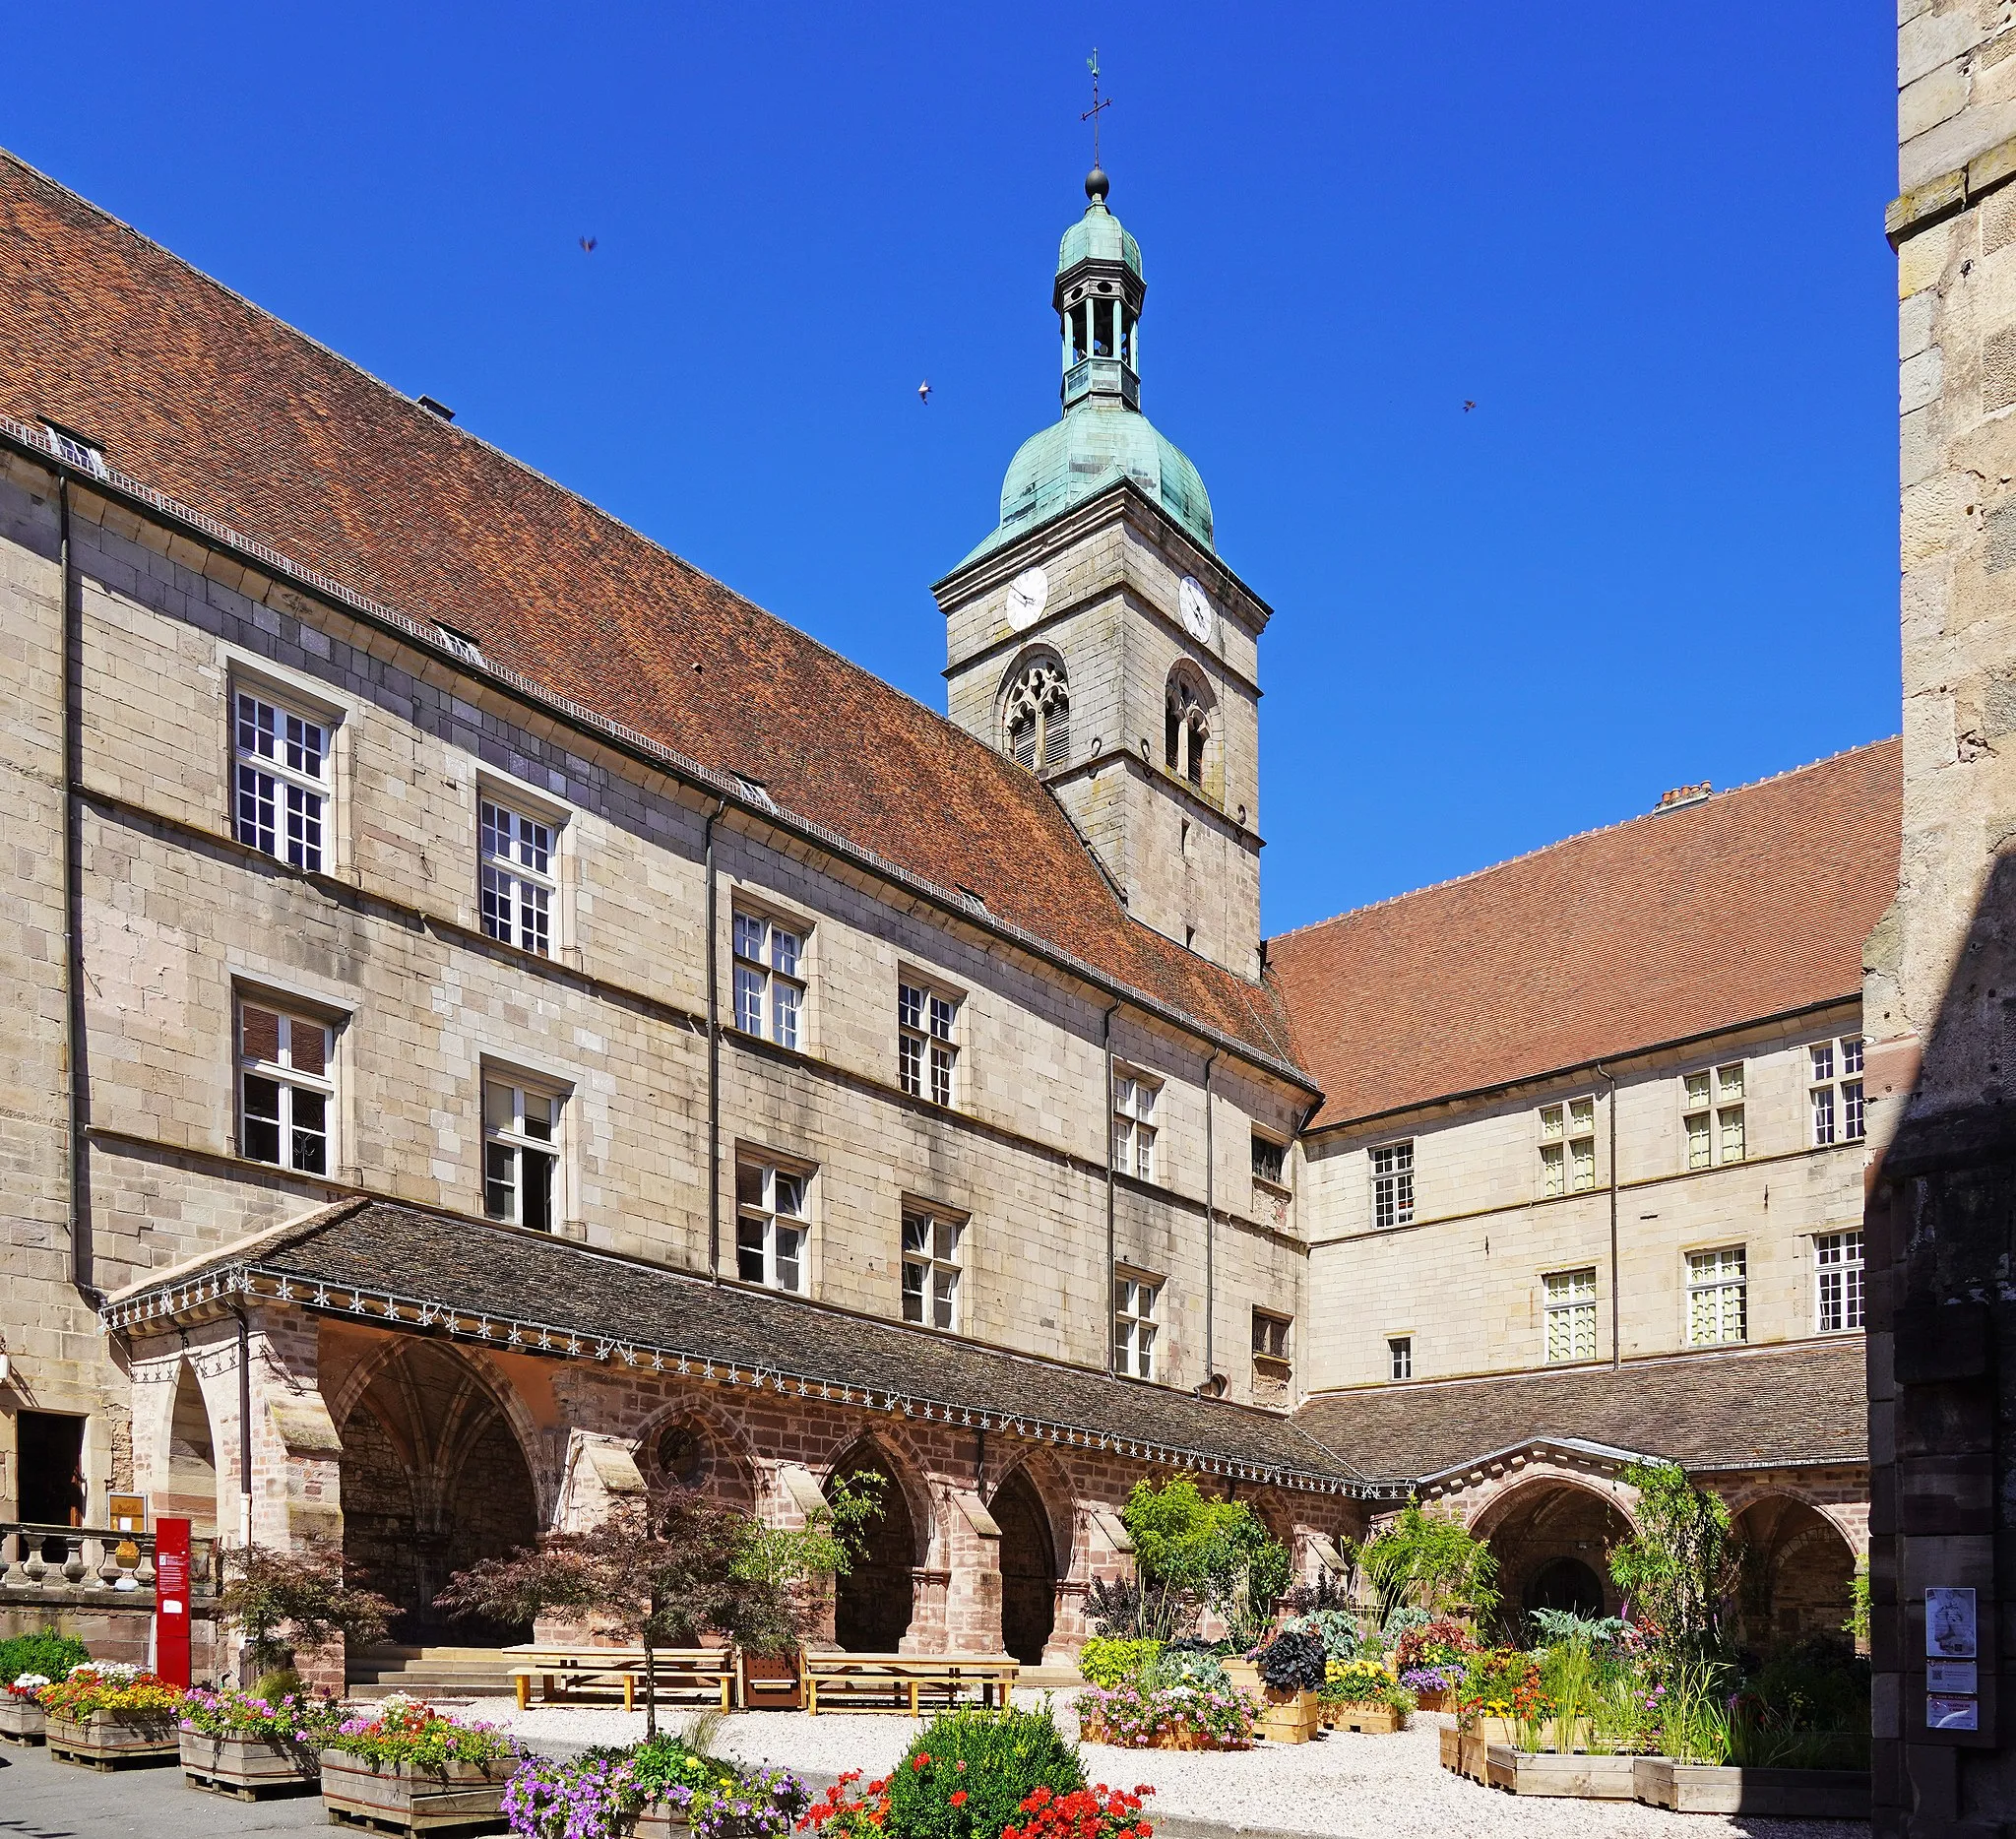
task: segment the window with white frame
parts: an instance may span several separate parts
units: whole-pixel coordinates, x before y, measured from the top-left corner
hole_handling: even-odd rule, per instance
[[[485,1075],[482,1095],[485,1213],[492,1219],[540,1231],[552,1232],[557,1224],[562,1095],[552,1089],[529,1084],[509,1075]]]
[[[766,1037],[787,1047],[799,1047],[806,989],[802,976],[803,934],[798,928],[781,923],[766,917],[738,910],[733,914],[732,933],[735,1026],[750,1034]]]
[[[1156,1178],[1160,1085],[1136,1075],[1116,1073],[1114,1079],[1114,1166],[1117,1171],[1149,1182]]]
[[[961,1326],[962,1222],[923,1209],[905,1208],[902,1218],[902,1296],[904,1320],[953,1332]]]
[[[331,1170],[330,1140],[333,1101],[333,1030],[325,1021],[243,999],[239,1005],[239,1147],[244,1158],[306,1173],[327,1174]]]
[[[1412,1379],[1412,1336],[1388,1337],[1387,1346],[1390,1379],[1395,1381]]]
[[[1114,1281],[1114,1318],[1113,1368],[1116,1373],[1148,1379],[1154,1377],[1154,1348],[1158,1333],[1157,1316],[1161,1286],[1159,1279],[1124,1271],[1117,1274]]]
[[[923,985],[903,982],[899,987],[899,1081],[904,1093],[944,1107],[952,1104],[957,1048],[954,1038],[958,1001]]]
[[[1593,1189],[1596,1184],[1595,1099],[1585,1098],[1540,1108],[1542,1197],[1546,1198]]]
[[[484,797],[479,799],[479,895],[482,931],[490,937],[541,955],[550,955],[552,948],[552,920],[556,892],[555,826],[547,819],[530,816]]]
[[[805,1289],[805,1255],[809,1227],[807,1207],[808,1177],[805,1173],[749,1159],[737,1160],[736,1272],[741,1281],[801,1295]]]
[[[1809,1109],[1813,1146],[1825,1146],[1862,1140],[1865,1136],[1865,1106],[1863,1082],[1863,1040],[1858,1035],[1812,1045],[1809,1048]]]
[[[1740,1245],[1687,1253],[1688,1344],[1702,1346],[1744,1341],[1747,1333],[1746,1295],[1746,1249]]]
[[[1745,1159],[1744,1063],[1734,1062],[1683,1076],[1683,1121],[1686,1143],[1686,1168],[1691,1172]]]
[[[241,687],[234,692],[234,833],[238,841],[298,868],[319,872],[325,867],[325,834],[330,793],[330,724],[321,718],[307,716]]]
[[[1863,1325],[1863,1236],[1860,1230],[1853,1230],[1814,1236],[1816,1330],[1823,1333],[1862,1329]]]
[[[1414,1173],[1414,1142],[1409,1140],[1375,1148],[1370,1152],[1372,1222],[1374,1230],[1412,1223],[1415,1211]]]
[[[1597,1353],[1596,1270],[1593,1266],[1544,1275],[1544,1359],[1549,1363],[1594,1360]]]

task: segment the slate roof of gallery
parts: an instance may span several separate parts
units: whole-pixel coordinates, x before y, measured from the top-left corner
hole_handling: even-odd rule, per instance
[[[724,1383],[751,1384],[959,1423],[976,1421],[1060,1442],[1324,1491],[1367,1492],[1364,1476],[1314,1433],[1282,1415],[868,1317],[824,1304],[598,1251],[543,1234],[384,1200],[346,1201],[129,1287],[108,1299],[101,1317],[108,1329],[135,1329],[242,1295],[242,1285],[329,1314],[410,1331],[453,1332],[467,1344],[651,1366],[653,1359]]]

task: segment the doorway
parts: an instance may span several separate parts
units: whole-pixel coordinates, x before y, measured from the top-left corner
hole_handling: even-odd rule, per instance
[[[1025,1469],[1018,1468],[998,1491],[989,1508],[1000,1529],[999,1558],[1002,1586],[1002,1643],[1009,1654],[1030,1667],[1040,1666],[1054,1624],[1056,1565],[1047,1513]]]
[[[84,1433],[87,1421],[84,1416],[23,1410],[16,1418],[20,1516],[24,1522],[48,1526],[83,1526],[88,1502],[82,1463]],[[68,1555],[67,1542],[51,1538],[42,1543],[44,1562],[64,1562]]]

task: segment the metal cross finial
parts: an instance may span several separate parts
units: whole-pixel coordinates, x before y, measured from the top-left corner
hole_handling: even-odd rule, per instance
[[[1109,96],[1102,99],[1100,92],[1100,77],[1099,54],[1096,46],[1088,63],[1092,76],[1094,100],[1091,108],[1081,113],[1081,120],[1089,120],[1093,123],[1095,140],[1095,154],[1094,164],[1097,169],[1102,165],[1100,155],[1100,115],[1112,104]]]

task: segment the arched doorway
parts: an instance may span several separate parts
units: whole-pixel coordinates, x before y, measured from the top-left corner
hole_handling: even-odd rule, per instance
[[[1622,1600],[1608,1576],[1608,1551],[1632,1534],[1630,1522],[1611,1499],[1590,1487],[1542,1479],[1518,1486],[1480,1514],[1471,1530],[1486,1540],[1498,1561],[1499,1618],[1508,1634],[1519,1636],[1524,1614],[1535,1609],[1567,1609],[1586,1616],[1614,1615]]]
[[[209,1412],[193,1367],[184,1362],[177,1378],[170,1423],[166,1484],[156,1512],[189,1518],[194,1536],[213,1537],[217,1534],[218,1476]]]
[[[531,1630],[471,1618],[448,1619],[432,1603],[451,1575],[480,1559],[536,1543],[539,1531],[536,1497],[527,1461],[501,1404],[472,1364],[450,1346],[417,1340],[402,1345],[374,1373],[341,1427],[346,1565],[400,1607],[391,1634],[400,1642],[484,1643],[530,1638]]]
[[[841,1648],[851,1652],[894,1653],[909,1629],[914,1610],[914,1568],[918,1560],[918,1541],[909,1499],[891,1462],[870,1445],[851,1454],[835,1471],[836,1478],[880,1476],[882,1512],[867,1528],[864,1554],[836,1582],[835,1638]]]
[[[999,1558],[1002,1586],[1002,1632],[1005,1651],[1028,1666],[1040,1666],[1055,1620],[1056,1558],[1047,1511],[1026,1469],[1017,1468],[995,1494],[989,1508],[1001,1531]]]
[[[1821,1636],[1847,1641],[1844,1625],[1852,1617],[1855,1554],[1848,1540],[1827,1516],[1809,1504],[1784,1495],[1771,1495],[1751,1503],[1732,1523],[1743,1550],[1739,1588],[1739,1639],[1759,1653]]]

